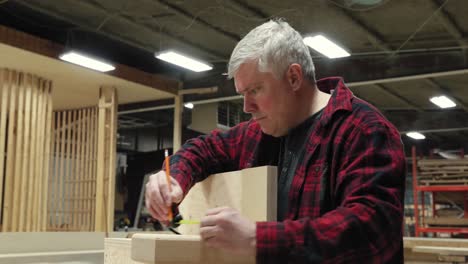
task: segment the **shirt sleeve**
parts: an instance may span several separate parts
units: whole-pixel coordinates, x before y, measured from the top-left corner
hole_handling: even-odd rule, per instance
[[[397,130],[384,124],[379,124],[372,127],[362,128],[355,128],[346,139],[342,139],[343,148],[338,151],[344,154],[337,154],[336,149],[333,155],[340,158],[337,172],[331,175],[337,181],[332,189],[336,208],[317,218],[301,218],[293,221],[289,220],[281,222],[257,222],[257,263],[389,263],[395,260],[395,255],[401,254],[402,238],[402,220],[405,177],[406,168],[404,151],[402,145],[400,136]]]
[[[242,138],[248,124],[242,123],[227,131],[216,130],[207,135],[188,140],[170,159],[171,166],[170,167],[171,176],[177,180],[181,187],[185,196],[193,185],[211,175],[216,173],[235,170],[239,170],[240,148],[242,142]],[[163,164],[163,169],[166,167]]]

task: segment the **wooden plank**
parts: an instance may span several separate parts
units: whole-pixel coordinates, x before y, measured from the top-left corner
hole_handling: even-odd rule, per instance
[[[70,212],[69,217],[69,227],[74,230],[76,229],[75,218],[76,213],[75,210],[75,195],[76,197],[75,188],[76,184],[73,184],[73,180],[77,178],[77,150],[78,140],[79,110],[73,110],[73,118],[72,123],[74,124],[71,128],[71,138],[70,142],[71,146],[71,152],[69,158],[70,165],[69,176],[67,180],[68,192],[67,196],[67,200],[69,205]]]
[[[35,172],[37,179],[37,183],[36,190],[34,198],[34,207],[35,209],[33,215],[34,222],[33,229],[35,231],[44,231],[41,229],[42,215],[42,203],[46,201],[42,199],[43,185],[48,183],[44,181],[44,174],[43,169],[45,162],[46,155],[44,146],[45,140],[44,136],[46,125],[46,119],[45,115],[46,109],[45,98],[46,100],[45,90],[46,80],[40,79],[39,83],[38,92],[38,112],[36,137],[37,139],[35,156],[36,164],[35,168]]]
[[[468,226],[468,218],[459,218],[443,217],[431,218],[433,217],[429,218],[424,218],[424,223],[428,225],[447,226]]]
[[[251,168],[238,171],[216,174],[209,176],[208,178],[192,187],[182,203],[180,204],[179,209],[184,219],[193,220],[199,220],[205,213],[207,209],[222,206],[227,206],[239,210],[241,214],[254,221],[276,221],[277,177],[276,167],[265,166],[261,167]],[[181,225],[178,230],[183,234],[199,234],[199,225]]]
[[[8,151],[6,165],[5,190],[3,208],[3,218],[2,231],[7,232],[12,231],[11,223],[13,210],[12,205],[13,201],[13,191],[14,187],[15,179],[14,180],[15,170],[14,163],[16,155],[16,141],[17,137],[13,130],[17,127],[16,116],[17,88],[18,74],[14,71],[9,71],[9,84],[11,92],[10,100],[9,111],[8,138],[7,147]]]
[[[90,112],[91,114],[91,108],[87,108],[85,112],[85,120],[84,143],[84,149],[83,160],[84,164],[83,175],[83,180],[87,181],[83,184],[83,196],[85,199],[82,205],[82,209],[84,212],[82,216],[82,220],[83,230],[90,231],[90,227],[88,221],[87,222],[88,216],[88,212],[92,207],[88,206],[90,201],[87,199],[90,195],[89,189],[91,177],[91,146],[90,148],[91,140],[91,117]]]
[[[93,111],[91,126],[92,136],[91,135],[92,141],[91,145],[92,149],[92,164],[91,173],[92,179],[90,187],[91,196],[93,197],[90,204],[92,213],[89,215],[89,219],[91,227],[91,231],[96,229],[96,221],[95,223],[96,215],[96,206],[97,194],[96,190],[97,174],[98,174],[97,169],[97,149],[98,119],[98,108],[94,108]]]
[[[78,169],[76,175],[76,179],[80,181],[78,184],[75,184],[76,192],[76,198],[78,199],[76,205],[76,210],[80,212],[76,216],[76,225],[78,228],[78,230],[82,230],[82,223],[83,209],[82,207],[84,186],[84,172],[83,174],[84,168],[84,151],[85,147],[84,143],[85,137],[84,138],[86,121],[85,117],[86,109],[80,109],[80,116],[79,134],[78,142],[77,157]]]
[[[53,189],[50,193],[51,208],[50,212],[51,216],[50,223],[50,228],[57,228],[58,216],[57,212],[59,200],[59,185],[58,176],[60,173],[60,165],[61,145],[58,143],[62,132],[59,129],[62,124],[62,115],[65,114],[61,111],[56,111],[58,112],[54,112],[55,121],[53,124],[53,132],[54,130],[53,137],[54,137],[53,142],[53,148],[54,146],[53,154],[53,158],[54,168],[53,177],[50,182],[53,182]]]
[[[35,141],[33,136],[34,132],[31,128],[36,127],[31,124],[31,122],[35,121],[35,115],[37,111],[37,96],[36,87],[37,78],[27,74],[24,88],[26,92],[25,100],[24,121],[24,132],[23,136],[24,144],[24,149],[22,171],[21,173],[22,177],[20,205],[20,231],[30,232],[32,225],[32,210],[35,210],[33,203],[33,194],[35,186],[34,182],[36,179],[36,175],[32,176],[32,173],[34,169],[34,151]]]
[[[451,247],[431,246],[415,246],[413,249],[414,252],[430,253],[434,253],[447,255],[464,256],[468,256],[468,247],[463,248],[457,247]]]
[[[7,138],[6,130],[8,107],[9,103],[10,81],[9,71],[5,69],[0,69],[1,102],[0,103],[0,207],[3,203],[3,185],[5,180],[6,174],[4,173],[6,152],[5,145]],[[0,210],[0,221],[3,217],[3,210]]]
[[[465,159],[451,159],[453,160],[445,159],[424,159],[418,160],[418,166],[438,166],[449,165],[453,166],[460,165],[468,165],[468,159],[464,158]]]
[[[65,167],[65,158],[66,152],[65,148],[66,146],[65,141],[67,136],[67,132],[68,130],[61,131],[60,155],[60,168],[59,173],[60,174],[56,175],[58,182],[58,195],[57,197],[58,205],[56,209],[57,211],[61,210],[63,211],[65,195],[64,194],[64,186],[63,181],[64,183]],[[66,124],[67,124],[68,117],[71,113],[68,111],[64,111],[62,114],[62,120],[61,124],[62,126]],[[63,213],[58,214],[59,218],[57,220],[57,224],[56,228],[57,228],[63,225],[64,221],[64,217]]]
[[[208,264],[231,263],[255,263],[255,255],[246,255],[248,256],[237,255],[221,250],[207,247],[203,244],[199,235],[183,235],[161,234],[135,234],[132,238],[131,254],[132,260],[147,263],[204,263]]]
[[[46,202],[49,196],[49,189],[51,185],[47,184],[49,183],[50,172],[52,168],[52,155],[51,149],[53,149],[53,129],[52,124],[55,124],[55,121],[52,109],[53,109],[52,102],[52,82],[48,81],[46,85],[46,119],[45,142],[45,151],[44,170],[43,189],[42,202],[43,200],[42,207],[43,216],[42,218],[41,231],[45,232],[47,230],[48,222],[48,203]]]
[[[64,206],[63,210],[64,214],[64,220],[63,224],[64,230],[68,230],[68,228],[71,228],[70,211],[70,201],[67,199],[70,195],[70,187],[69,180],[71,176],[72,168],[72,163],[71,159],[72,155],[72,143],[73,131],[74,133],[73,127],[69,127],[67,130],[65,153],[65,173],[62,175],[64,188],[63,198]],[[71,124],[75,119],[74,115],[75,111],[74,110],[70,110],[68,115],[67,124]]]
[[[23,208],[20,203],[21,202],[22,192],[24,195],[23,176],[23,169],[22,165],[24,152],[23,151],[24,143],[23,145],[24,132],[23,128],[24,110],[24,93],[25,93],[23,85],[25,76],[21,73],[19,73],[18,96],[18,106],[17,111],[18,117],[17,124],[17,143],[16,147],[15,168],[15,172],[14,197],[13,201],[15,201],[18,206],[12,206],[13,210],[12,227],[11,231],[15,232],[22,231],[22,227],[20,223],[20,212]]]

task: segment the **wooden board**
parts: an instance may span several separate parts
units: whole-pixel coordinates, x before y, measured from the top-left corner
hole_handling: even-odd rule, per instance
[[[255,263],[255,255],[245,256],[234,255],[228,252],[211,248],[204,246],[199,235],[186,235],[164,234],[136,234],[132,237],[131,256],[133,260],[146,263],[201,263],[208,264],[231,263]]]
[[[205,180],[193,186],[179,207],[180,212],[185,219],[198,220],[204,215],[207,209],[216,207],[225,206],[231,207],[239,210],[241,214],[254,221],[276,221],[277,181],[277,171],[276,167],[266,166],[262,167],[251,168],[239,171],[230,172],[211,175]],[[183,234],[199,234],[199,225],[182,225],[177,229]]]
[[[442,217],[439,217],[435,218],[424,218],[424,223],[428,225],[435,226],[452,226],[450,227],[457,226],[464,226],[464,227],[468,226],[468,218],[460,218]]]

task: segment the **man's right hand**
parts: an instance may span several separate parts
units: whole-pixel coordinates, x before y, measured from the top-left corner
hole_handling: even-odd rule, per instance
[[[171,181],[171,192],[169,192],[165,170],[160,172],[150,175],[148,182],[146,185],[145,198],[145,202],[146,206],[152,217],[165,224],[167,224],[169,220],[168,217],[168,211],[170,206],[174,203],[179,203],[183,197],[183,193],[181,188],[178,182],[174,178],[170,177]]]

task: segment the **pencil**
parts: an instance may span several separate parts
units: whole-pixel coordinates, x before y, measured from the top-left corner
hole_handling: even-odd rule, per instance
[[[169,190],[170,195],[172,191],[171,189],[170,174],[170,161],[167,148],[166,150],[165,148],[165,158],[166,174],[166,178]],[[171,206],[169,206],[168,213],[168,217],[169,221],[172,221],[173,217],[172,210],[171,211]]]

